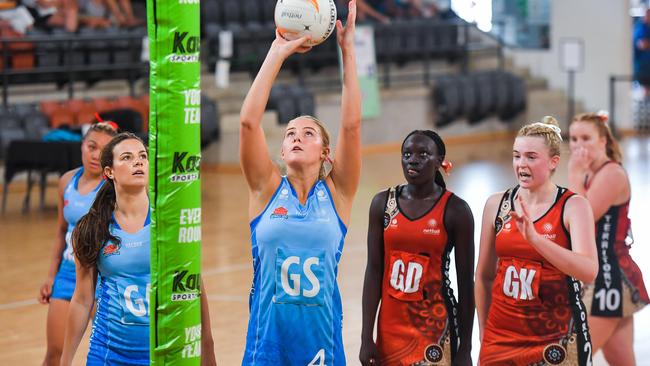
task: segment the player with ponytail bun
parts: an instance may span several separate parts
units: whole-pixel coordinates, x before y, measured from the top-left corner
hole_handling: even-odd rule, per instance
[[[596,244],[598,255],[599,268],[598,275],[594,281],[586,285],[583,297],[589,316],[594,351],[601,349],[609,364],[624,365],[635,365],[633,345],[633,314],[650,303],[650,299],[644,284],[642,273],[629,252],[632,241],[626,241],[631,235],[631,223],[628,216],[631,194],[630,183],[626,172],[621,163],[622,155],[609,127],[607,115],[601,112],[580,114],[574,117],[570,126],[570,148],[571,154],[568,173],[571,190],[584,196],[590,203],[596,223]]]
[[[363,325],[360,358],[362,365],[402,365],[406,364],[471,365],[471,344],[474,309],[473,285],[474,223],[471,211],[465,201],[447,190],[441,169],[448,174],[453,165],[445,159],[446,151],[444,143],[438,134],[429,130],[417,130],[410,133],[403,142],[401,150],[403,172],[407,183],[382,191],[375,196],[370,207],[370,219],[368,231],[368,255],[363,294]],[[458,303],[449,284],[450,251],[455,249],[455,261],[459,292]],[[373,339],[376,314],[381,299],[381,304],[377,325],[377,341]]]
[[[584,305],[580,302],[581,282],[592,282],[597,272],[597,261],[592,213],[587,200],[556,184],[550,179],[559,163],[562,137],[558,122],[553,117],[546,117],[540,122],[529,123],[520,129],[513,146],[513,168],[519,185],[505,191],[494,194],[488,199],[484,210],[475,291],[481,338],[479,362],[482,366],[511,364],[518,365],[552,364],[591,365],[592,350]]]

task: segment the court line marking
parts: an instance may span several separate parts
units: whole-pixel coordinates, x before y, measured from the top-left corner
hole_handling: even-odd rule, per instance
[[[201,276],[211,276],[221,274],[231,273],[251,269],[253,263],[249,262],[236,264],[219,267],[213,267],[201,272]],[[38,300],[32,299],[28,300],[23,300],[1,304],[0,305],[0,311],[21,308],[39,304]],[[209,295],[207,300],[214,301],[241,302],[248,302],[248,296],[243,297],[234,295]],[[357,252],[366,250],[361,246],[349,245],[346,251],[344,248],[344,253]]]

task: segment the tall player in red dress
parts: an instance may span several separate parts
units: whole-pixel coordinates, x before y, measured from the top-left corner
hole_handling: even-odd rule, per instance
[[[402,167],[407,183],[378,193],[371,203],[368,236],[368,257],[363,294],[363,324],[360,360],[363,365],[471,365],[471,339],[474,311],[473,287],[474,229],[473,216],[466,202],[447,190],[440,170],[441,166],[450,167],[450,163],[444,161],[446,151],[442,139],[433,131],[415,130],[402,143]],[[451,249],[455,249],[455,262],[458,276],[459,302],[455,300],[448,274]],[[378,322],[377,343],[373,339],[376,312],[381,299]]]
[[[631,192],[630,183],[626,173],[622,166],[620,149],[609,128],[606,116],[592,113],[577,115],[570,124],[570,139],[571,157],[569,163],[569,175],[570,187],[573,191],[586,197],[590,202],[596,222],[596,240],[599,263],[599,271],[595,281],[586,286],[583,298],[588,311],[594,352],[602,348],[603,354],[610,364],[623,365],[636,365],[633,349],[633,314],[650,302],[640,269],[630,256],[629,246],[626,242],[631,225],[628,215]]]
[[[483,215],[479,257],[475,288],[475,293],[481,336],[480,365],[591,365],[591,346],[585,308],[580,299],[580,281],[591,282],[597,274],[598,266],[595,246],[593,215],[587,200],[553,183],[551,177],[559,162],[561,136],[557,121],[551,117],[546,117],[543,122],[532,123],[521,128],[513,145],[513,167],[519,184],[515,187],[493,195],[487,200]]]

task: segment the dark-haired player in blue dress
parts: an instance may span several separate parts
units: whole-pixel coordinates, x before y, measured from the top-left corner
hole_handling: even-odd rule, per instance
[[[97,299],[97,310],[93,323],[86,365],[150,365],[149,322],[150,248],[148,181],[149,177],[147,151],[141,140],[131,133],[122,133],[113,138],[106,146],[101,155],[101,166],[107,181],[99,191],[89,213],[79,220],[72,236],[76,265],[77,281],[67,318],[65,342],[61,360],[61,365],[70,365],[80,341],[86,329],[95,298],[96,277],[100,276],[100,289]],[[202,365],[217,365],[215,361],[205,292],[202,290]]]

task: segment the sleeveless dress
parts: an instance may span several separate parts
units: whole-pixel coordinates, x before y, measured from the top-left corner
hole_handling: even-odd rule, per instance
[[[282,177],[281,182],[264,211],[250,223],[254,274],[249,304],[250,316],[242,365],[274,365],[290,366],[323,365],[331,366],[346,365],[342,341],[342,305],[336,280],[338,265],[342,252],[344,238],[347,230],[336,212],[330,191],[323,180],[318,180],[309,192],[305,205],[300,203],[294,190],[286,177]]]
[[[630,255],[629,250],[631,245],[626,244],[626,239],[631,232],[631,222],[628,215],[630,201],[610,207],[596,223],[596,240],[599,263],[599,271],[594,283],[585,286],[583,299],[590,315],[605,317],[629,317],[650,303],[650,299],[644,284],[642,273]],[[609,161],[601,166],[596,172],[594,176],[607,164],[617,162]],[[590,181],[585,183],[585,188],[589,189]]]
[[[122,240],[119,244],[108,242],[101,248],[97,266],[100,277],[101,288],[97,298],[97,311],[93,322],[87,361],[87,365],[125,365],[149,365],[149,299],[150,277],[150,218],[148,214],[143,228],[133,234],[123,231],[114,219],[110,226],[111,233]]]
[[[83,195],[78,192],[78,182],[84,171],[83,166],[77,170],[66,186],[63,197],[64,201],[63,214],[68,226],[65,236],[65,247],[58,270],[53,283],[51,298],[69,301],[72,297],[76,283],[74,254],[71,242],[72,233],[76,225],[80,218],[87,214],[94,201],[97,192],[103,184],[103,180],[90,192]]]
[[[482,366],[491,365],[591,365],[591,347],[586,310],[580,299],[581,285],[578,281],[558,270],[526,241],[511,218],[510,213],[514,206],[514,200],[519,186],[507,191],[502,198],[495,222],[496,235],[495,244],[498,266],[492,290],[492,300],[487,319],[480,351],[479,361]],[[563,248],[571,249],[571,239],[563,221],[564,208],[568,199],[575,194],[559,186],[555,202],[545,214],[534,222],[536,231]]]
[[[445,190],[431,209],[419,218],[411,219],[400,210],[398,201],[399,189],[394,187],[389,189],[384,218],[384,269],[381,304],[379,315],[377,343],[382,365],[392,366],[413,365],[450,365],[455,356],[459,341],[458,331],[457,306],[448,276],[450,264],[450,253],[453,247],[444,224],[444,218],[448,202],[453,193]]]

